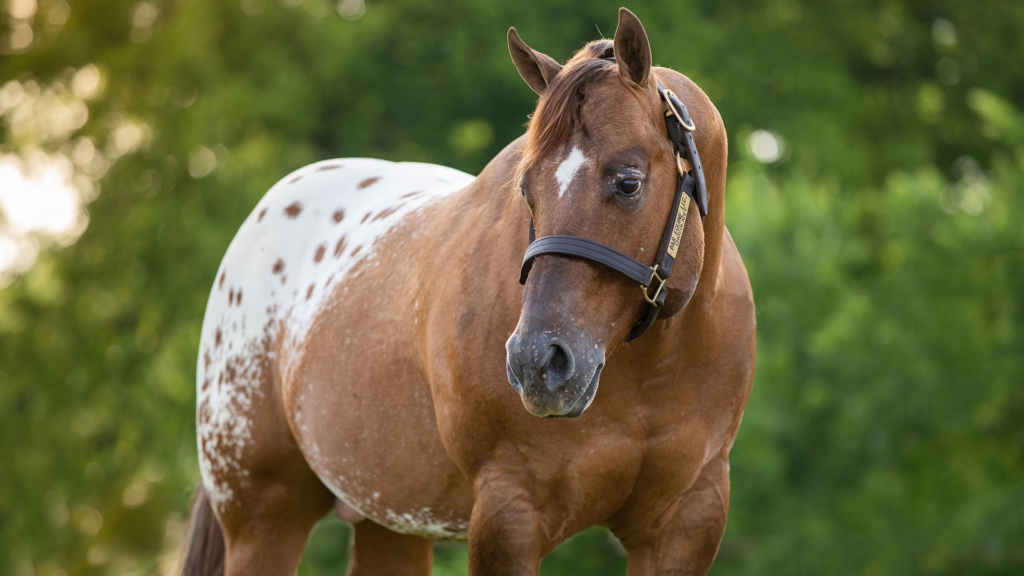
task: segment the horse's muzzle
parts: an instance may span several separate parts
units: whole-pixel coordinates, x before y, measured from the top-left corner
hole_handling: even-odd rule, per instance
[[[604,364],[603,347],[578,343],[572,347],[564,340],[545,333],[536,335],[522,335],[518,329],[506,342],[507,358],[506,367],[510,384],[520,394],[523,404],[529,412],[539,417],[578,417],[586,410],[596,395],[600,374]]]

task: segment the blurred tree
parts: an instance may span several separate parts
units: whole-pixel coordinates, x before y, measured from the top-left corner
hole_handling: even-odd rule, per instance
[[[646,24],[656,61],[692,76],[717,103],[733,139],[727,221],[749,267],[759,308],[759,364],[755,387],[733,455],[733,513],[716,574],[1017,574],[1024,570],[1024,432],[1022,301],[1024,290],[1024,119],[1024,9],[1016,2],[781,0],[642,0],[630,6]],[[86,208],[81,239],[24,236],[44,248],[35,264],[0,295],[0,573],[85,575],[156,571],[170,563],[196,476],[194,438],[194,365],[202,313],[217,265],[235,230],[262,194],[283,174],[315,160],[342,155],[439,162],[474,173],[521,131],[535,99],[508,61],[504,32],[513,24],[532,46],[562,61],[586,41],[614,31],[616,3],[371,0],[102,0],[9,0],[0,22],[0,154],[36,167],[44,157],[61,164]],[[543,563],[544,574],[622,574],[626,562],[607,532],[597,528],[573,538]],[[327,519],[315,530],[301,570],[304,575],[342,573],[348,527]],[[438,574],[465,573],[465,547],[440,544],[436,557]],[[15,219],[0,190],[0,232],[14,234]]]

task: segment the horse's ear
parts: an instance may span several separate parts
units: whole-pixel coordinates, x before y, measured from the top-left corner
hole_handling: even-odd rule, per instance
[[[513,26],[508,32],[508,44],[511,57],[519,73],[529,86],[540,96],[546,88],[562,68],[554,59],[533,50],[524,43]]]
[[[624,7],[619,9],[619,19],[614,38],[614,52],[620,75],[625,79],[642,86],[648,82],[652,66],[652,55],[647,35],[639,19],[630,11]]]

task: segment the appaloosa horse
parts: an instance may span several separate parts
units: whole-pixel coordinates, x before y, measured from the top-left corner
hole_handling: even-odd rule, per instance
[[[669,69],[653,68],[647,36],[636,16],[622,8],[614,40],[592,41],[563,66],[525,45],[512,28],[508,46],[519,73],[541,97],[526,135],[506,147],[476,178],[440,166],[361,159],[330,160],[302,168],[273,187],[243,224],[218,270],[203,324],[197,375],[197,428],[202,481],[193,505],[185,574],[293,574],[311,526],[333,508],[355,528],[352,574],[429,574],[433,540],[468,540],[471,575],[538,574],[540,559],[568,537],[591,525],[608,526],[629,553],[629,574],[706,574],[726,528],[730,454],[750,388],[754,366],[755,314],[746,270],[724,224],[727,139],[721,118],[708,98],[691,80]]]

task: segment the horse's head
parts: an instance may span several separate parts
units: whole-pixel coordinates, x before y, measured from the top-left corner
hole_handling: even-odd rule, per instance
[[[541,98],[531,121],[515,179],[534,219],[537,237],[567,235],[600,242],[650,267],[654,261],[674,203],[677,181],[677,164],[665,122],[665,105],[659,97],[648,39],[639,19],[623,7],[613,41],[603,40],[589,43],[564,66],[528,47],[513,28],[509,32],[509,50],[520,75]],[[648,306],[637,283],[619,273],[583,259],[546,253],[536,258],[525,286],[522,314],[516,329],[506,343],[509,382],[518,391],[526,408],[536,416],[579,417],[594,399],[606,358],[627,336]],[[679,313],[693,295],[703,266],[704,234],[700,215],[696,209],[689,211],[659,317],[663,319]],[[665,71],[661,82],[679,85],[681,78]]]

